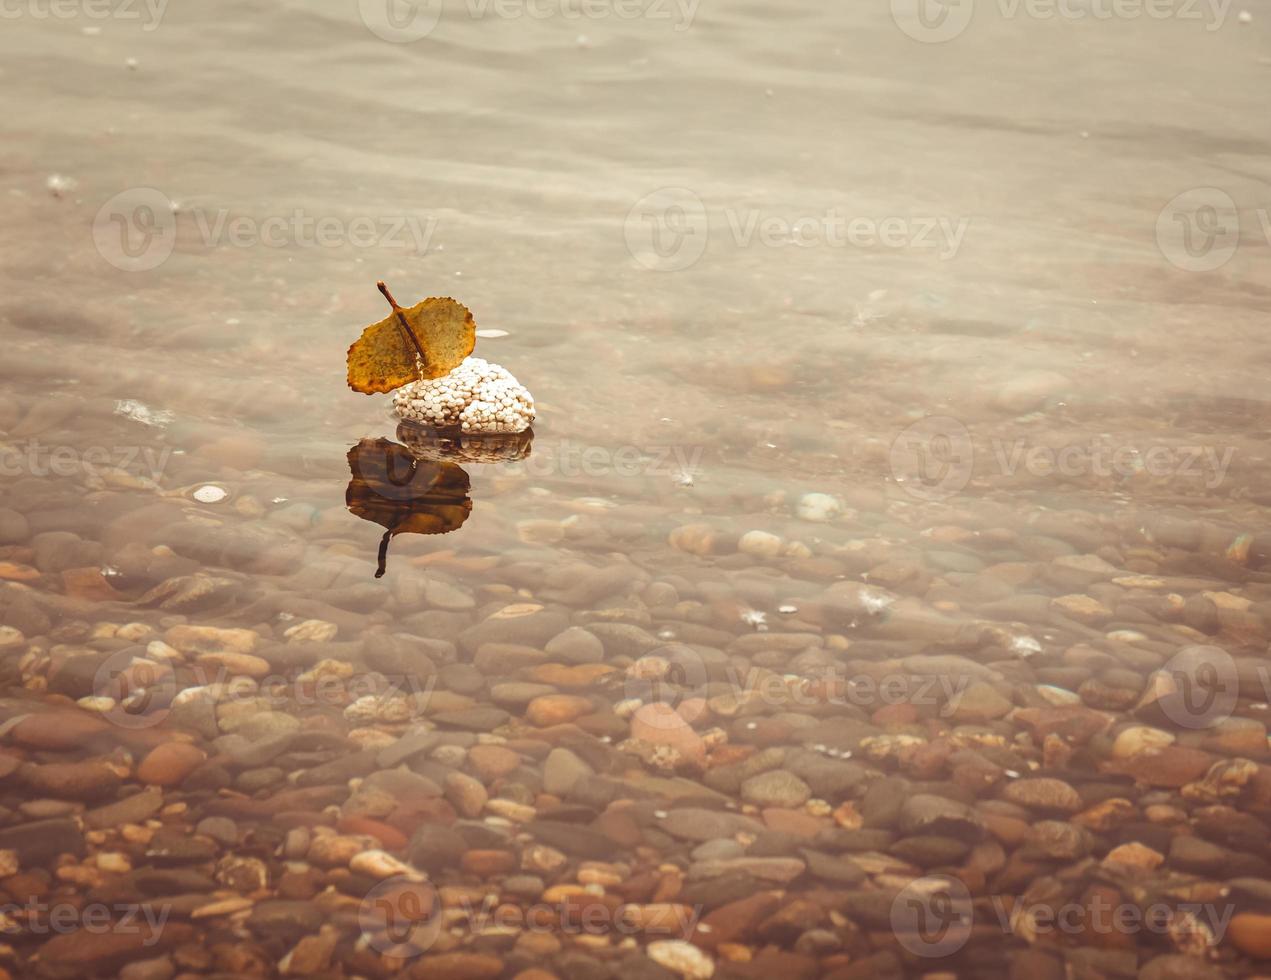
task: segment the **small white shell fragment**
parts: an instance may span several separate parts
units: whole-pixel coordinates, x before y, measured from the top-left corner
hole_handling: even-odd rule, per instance
[[[53,196],[59,198],[75,190],[79,183],[73,178],[56,173],[49,176],[46,182],[46,188]]]
[[[210,504],[215,504],[222,501],[228,497],[228,492],[223,488],[212,484],[208,484],[200,487],[195,490],[192,495],[195,500],[201,503]]]
[[[1035,638],[1025,635],[1012,636],[1010,643],[1011,650],[1022,657],[1026,658],[1041,652],[1042,648],[1040,643]]]
[[[743,534],[738,542],[738,550],[753,557],[770,558],[778,556],[781,552],[784,545],[783,540],[778,536],[759,529],[752,529]]]
[[[250,899],[238,896],[216,900],[197,908],[190,913],[191,919],[200,919],[232,914],[254,907],[254,902]]]
[[[440,378],[413,382],[397,390],[393,396],[394,408],[399,417],[420,425],[441,428],[458,428],[469,433],[517,433],[528,429],[535,417],[534,401],[529,392],[505,369],[480,358],[468,357],[449,373]]]
[[[375,849],[361,852],[353,856],[349,863],[350,870],[381,880],[392,877],[401,876],[417,881],[425,880],[426,876],[414,868],[382,850]]]
[[[141,402],[133,399],[117,400],[114,410],[116,414],[149,426],[161,428],[172,422],[175,416],[171,411],[159,409],[153,409]]]
[[[711,957],[696,946],[684,940],[658,940],[648,944],[646,954],[654,962],[685,980],[710,980],[715,971],[715,962]]]
[[[842,506],[838,499],[831,495],[823,493],[813,492],[804,495],[798,502],[796,509],[797,516],[804,520],[815,522],[827,522],[838,516],[842,510]]]
[[[509,336],[509,332],[505,330],[496,328],[485,328],[476,330],[476,337],[484,339],[495,339]]]

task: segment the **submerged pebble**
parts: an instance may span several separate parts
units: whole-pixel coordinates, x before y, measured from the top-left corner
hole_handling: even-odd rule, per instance
[[[192,494],[193,498],[201,503],[210,504],[215,504],[221,502],[227,498],[229,494],[223,487],[212,485],[204,485],[194,490]]]

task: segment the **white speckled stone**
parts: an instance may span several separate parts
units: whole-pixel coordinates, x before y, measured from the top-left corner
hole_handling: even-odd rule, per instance
[[[458,427],[464,432],[514,433],[526,430],[535,418],[534,399],[510,372],[481,358],[469,357],[449,373],[438,379],[417,381],[402,387],[394,393],[394,408],[399,417],[421,425],[442,428]]]

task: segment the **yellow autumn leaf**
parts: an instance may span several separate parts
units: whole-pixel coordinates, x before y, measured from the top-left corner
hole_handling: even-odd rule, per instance
[[[347,357],[347,379],[350,389],[368,394],[385,393],[417,380],[441,378],[463,361],[475,348],[476,328],[472,315],[466,307],[449,297],[431,297],[409,308],[400,307],[382,282],[378,286],[392,307],[392,313],[384,319],[368,326],[349,349]]]

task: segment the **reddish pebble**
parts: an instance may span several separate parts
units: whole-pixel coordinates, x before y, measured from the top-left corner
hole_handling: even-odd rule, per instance
[[[879,727],[897,727],[915,724],[919,717],[918,711],[915,705],[904,703],[886,705],[876,710],[871,717],[872,722]]]
[[[404,849],[408,842],[407,836],[396,828],[380,821],[364,817],[352,817],[339,820],[337,828],[341,833],[353,835],[368,835],[377,839],[386,850],[395,850]]]
[[[543,728],[569,723],[593,711],[592,703],[586,698],[576,695],[552,694],[535,698],[527,706],[525,713],[526,720],[538,727]]]
[[[206,754],[199,748],[191,743],[179,742],[168,742],[155,747],[142,761],[136,770],[136,778],[143,784],[167,787],[178,786],[200,765],[206,760]]]
[[[812,838],[829,826],[828,822],[811,815],[805,811],[770,806],[762,811],[762,816],[765,826],[772,830],[807,838]]]
[[[632,717],[631,738],[651,744],[666,746],[678,752],[683,760],[701,763],[705,757],[705,745],[702,739],[671,705],[659,702],[653,702],[638,709]]]
[[[516,856],[510,851],[491,849],[489,850],[471,850],[464,853],[461,859],[461,866],[466,873],[487,877],[511,873],[517,866]]]

